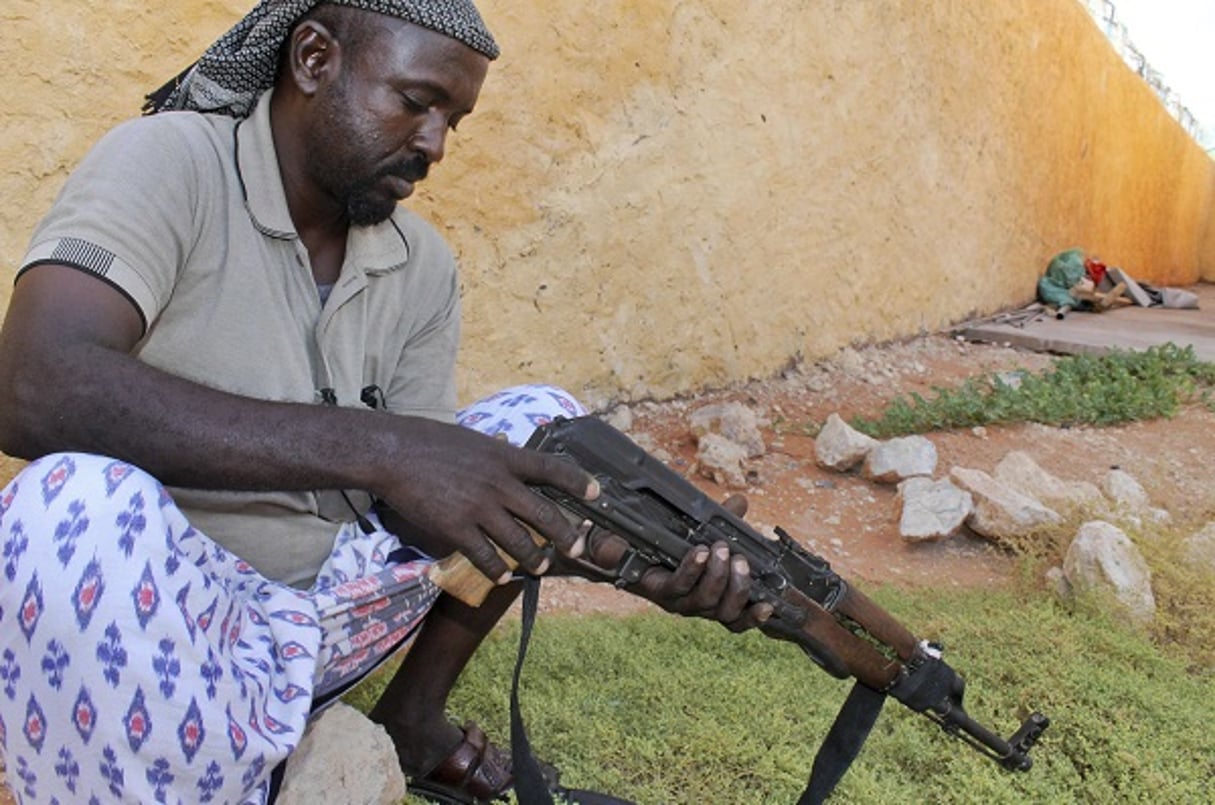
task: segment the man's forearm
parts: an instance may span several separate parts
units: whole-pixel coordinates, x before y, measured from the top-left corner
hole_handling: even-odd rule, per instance
[[[393,454],[392,430],[370,411],[324,409],[319,406],[260,401],[218,391],[150,367],[131,356],[144,331],[138,311],[128,298],[88,273],[71,266],[39,265],[23,273],[15,286],[0,338],[0,449],[9,454],[30,459],[53,452],[80,451],[107,455],[134,463],[169,484],[207,488],[293,490],[327,488],[365,488],[378,473],[374,457]]]
[[[59,353],[55,361],[41,360],[36,351],[10,370],[0,406],[0,435],[5,453],[25,458],[66,450],[104,454],[137,464],[167,484],[202,488],[295,490],[327,488],[372,488],[380,460],[399,451],[398,434],[410,426],[406,419],[378,412],[296,403],[269,402],[231,394],[179,378],[100,345],[79,345]]]

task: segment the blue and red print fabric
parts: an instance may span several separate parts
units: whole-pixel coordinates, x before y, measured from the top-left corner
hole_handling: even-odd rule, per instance
[[[157,480],[130,464],[93,455],[57,454],[32,463],[0,493],[0,744],[10,784],[21,802],[265,802],[271,772],[298,744],[316,698],[348,686],[410,641],[439,592],[426,575],[430,559],[401,562],[397,537],[378,528],[368,535],[353,524],[342,528],[314,586],[306,592],[274,582],[191,526]],[[536,427],[557,415],[578,416],[586,411],[567,393],[550,386],[521,386],[487,398],[460,412],[460,423],[521,445]]]
[[[263,579],[247,564],[192,528],[157,481],[129,464],[91,455],[59,454],[33,463],[6,488],[0,500],[0,536],[4,561],[0,583],[0,738],[11,784],[20,799],[34,801],[264,801],[269,771],[292,749],[307,717],[321,635],[316,608],[303,592]]]

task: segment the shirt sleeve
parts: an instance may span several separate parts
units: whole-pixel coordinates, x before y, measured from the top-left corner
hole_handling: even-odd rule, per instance
[[[417,308],[411,316],[401,318],[413,322],[403,339],[403,349],[398,357],[386,395],[387,409],[395,413],[428,417],[454,423],[456,407],[455,366],[460,339],[461,307],[458,271],[454,257],[443,239],[427,226],[415,226],[411,234],[410,265],[406,271],[426,280],[417,284],[409,295]]]
[[[42,263],[64,264],[91,273],[124,293],[139,310],[146,328],[168,301],[179,270],[196,239],[196,219],[200,206],[197,177],[200,157],[215,149],[201,130],[194,137],[182,122],[143,118],[121,124],[98,142],[69,177],[51,209],[36,229],[18,275]]]
[[[460,301],[456,279],[453,273],[447,296],[424,327],[412,335],[398,361],[391,386],[387,392],[388,409],[396,413],[423,416],[447,422],[454,422],[456,407],[455,364],[459,341],[460,323]]]

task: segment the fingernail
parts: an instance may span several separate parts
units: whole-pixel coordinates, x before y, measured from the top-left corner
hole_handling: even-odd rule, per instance
[[[707,562],[709,554],[708,550],[702,547],[698,547],[692,560],[697,564],[704,564]]]
[[[586,537],[580,536],[575,542],[572,547],[569,554],[570,558],[577,558],[584,554],[586,546]]]
[[[756,612],[757,620],[761,623],[766,622],[773,615],[773,609],[771,605],[761,605]]]
[[[551,565],[551,561],[547,558],[545,558],[538,567],[536,571],[535,570],[535,575],[541,575],[545,573],[549,569]]]
[[[593,476],[588,483],[585,498],[588,500],[594,500],[601,494],[601,488],[599,482]]]
[[[732,564],[734,571],[739,574],[744,574],[748,573],[749,569],[748,563],[744,557],[736,557]]]
[[[510,583],[514,574],[509,570],[505,572],[497,579],[496,584],[500,586]]]
[[[715,554],[718,559],[724,561],[729,559],[730,554],[728,548],[721,546],[715,549]]]

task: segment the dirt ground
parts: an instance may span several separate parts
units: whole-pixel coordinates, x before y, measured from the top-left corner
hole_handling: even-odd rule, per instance
[[[834,412],[845,418],[877,415],[887,401],[914,391],[930,397],[933,388],[953,386],[978,373],[1023,370],[1037,371],[1049,365],[1051,356],[1004,346],[964,342],[946,335],[933,335],[902,343],[844,351],[827,362],[788,370],[783,376],[682,400],[632,405],[630,435],[670,455],[668,463],[718,500],[732,492],[696,472],[696,441],[688,427],[690,413],[707,404],[728,401],[744,402],[762,418],[767,454],[753,463],[755,482],[744,491],[751,505],[746,519],[762,530],[779,525],[829,561],[839,574],[860,584],[987,586],[1006,582],[1013,568],[1013,559],[969,532],[935,543],[910,544],[899,537],[896,488],[816,466],[812,430]],[[1193,405],[1174,418],[1110,428],[1054,428],[1031,424],[929,433],[939,455],[936,478],[958,465],[990,472],[1008,451],[1023,450],[1057,478],[1098,482],[1109,469],[1119,467],[1134,475],[1149,493],[1153,505],[1170,510],[1175,523],[1200,525],[1215,517],[1215,463],[1206,460],[1215,445],[1215,413]],[[625,613],[646,609],[647,603],[603,585],[553,579],[546,582],[542,606],[550,611]]]
[[[734,492],[700,476],[696,467],[696,445],[688,424],[691,413],[708,404],[737,400],[760,415],[767,453],[751,464],[753,483],[744,491],[751,505],[747,520],[762,530],[779,525],[829,561],[841,575],[863,586],[892,583],[902,585],[992,586],[1007,582],[1013,569],[1012,559],[976,536],[964,534],[935,543],[908,544],[899,536],[895,488],[816,466],[812,430],[834,412],[845,418],[877,415],[887,401],[914,391],[929,396],[935,387],[952,387],[967,377],[986,372],[1038,370],[1050,364],[1049,356],[1001,346],[968,343],[936,334],[903,343],[845,351],[824,363],[789,369],[784,376],[680,400],[630,406],[628,432],[718,500]],[[1176,522],[1198,527],[1215,516],[1215,463],[1206,459],[1215,453],[1215,414],[1194,405],[1175,418],[1104,429],[1083,428],[1057,429],[1030,424],[927,434],[939,451],[937,478],[958,465],[990,471],[1009,450],[1025,450],[1046,470],[1064,479],[1097,481],[1112,466],[1127,470],[1145,486],[1155,506],[1169,509]],[[542,589],[542,612],[625,614],[645,610],[650,604],[605,585],[551,578]],[[14,802],[0,785],[0,805]]]

